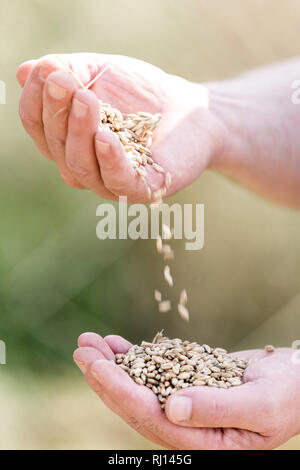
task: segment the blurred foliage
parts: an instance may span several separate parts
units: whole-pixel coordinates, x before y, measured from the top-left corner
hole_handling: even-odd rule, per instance
[[[7,85],[7,106],[0,106],[0,207],[1,219],[0,242],[0,339],[6,340],[8,364],[5,368],[5,377],[28,372],[32,385],[43,373],[64,375],[70,371],[77,335],[90,329],[101,334],[121,334],[133,341],[152,337],[158,329],[164,328],[169,335],[179,336],[230,348],[263,346],[270,342],[280,345],[289,345],[299,337],[299,306],[300,252],[299,243],[300,213],[275,207],[217,174],[207,173],[196,183],[171,199],[183,203],[205,203],[205,248],[198,253],[184,251],[183,243],[176,243],[175,290],[169,293],[174,302],[181,286],[188,288],[191,322],[187,326],[174,314],[158,315],[152,291],[162,284],[161,272],[162,264],[151,241],[100,241],[96,239],[96,209],[100,199],[86,191],[75,191],[61,182],[55,165],[40,155],[22,128],[17,113],[20,90],[15,79],[16,67],[23,61],[50,53],[90,51],[121,54],[137,57],[194,81],[222,80],[249,68],[296,55],[299,50],[300,6],[298,0],[227,0],[226,5],[218,0],[153,0],[146,2],[135,0],[69,0],[48,2],[44,0],[0,0],[0,77]]]

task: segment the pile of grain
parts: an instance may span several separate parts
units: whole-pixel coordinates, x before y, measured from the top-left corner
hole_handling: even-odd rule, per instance
[[[108,128],[117,136],[123,146],[126,156],[129,160],[137,175],[146,185],[147,195],[149,200],[160,201],[162,197],[166,192],[171,183],[171,177],[169,173],[165,173],[164,169],[152,160],[150,148],[152,143],[153,133],[161,118],[160,114],[153,115],[145,112],[139,112],[135,114],[128,114],[123,116],[121,112],[110,105],[99,100],[100,106],[100,117],[99,128]],[[162,187],[152,195],[152,191],[148,183],[147,165],[151,166],[157,173],[164,174],[164,183]]]
[[[212,348],[205,344],[201,345],[178,339],[170,339],[164,336],[160,331],[151,342],[143,342],[139,345],[132,346],[126,354],[116,354],[116,363],[138,384],[147,386],[156,394],[163,408],[168,397],[178,390],[193,386],[208,386],[227,389],[233,386],[241,385],[244,371],[248,364],[247,361],[231,357],[226,350],[219,348]]]

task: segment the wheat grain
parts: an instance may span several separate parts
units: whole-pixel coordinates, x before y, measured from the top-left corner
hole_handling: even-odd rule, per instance
[[[160,236],[158,236],[156,240],[156,248],[159,254],[160,252],[161,254],[163,247],[162,240]]]
[[[156,290],[154,292],[154,297],[157,302],[161,302],[162,300],[162,295],[160,291]]]
[[[170,245],[166,244],[163,244],[162,249],[163,250],[161,250],[164,256],[164,260],[174,259],[174,254],[173,250],[172,250]]]
[[[212,348],[207,345],[201,345],[176,338],[172,340],[164,336],[162,332],[158,332],[152,342],[143,342],[139,345],[132,346],[126,354],[116,354],[116,362],[138,385],[145,385],[156,394],[163,409],[168,397],[178,390],[193,386],[208,386],[225,389],[242,384],[242,378],[249,361],[231,357],[226,350],[219,348]]]
[[[171,233],[170,227],[165,224],[162,224],[162,238],[167,240],[171,240],[172,236],[172,231]]]
[[[189,320],[189,313],[187,309],[184,305],[180,304],[178,304],[178,311],[180,316],[184,321],[188,322]]]
[[[169,285],[169,286],[173,287],[174,283],[173,284],[173,279],[171,275],[170,268],[167,264],[164,269],[164,277],[167,282]]]
[[[162,117],[160,113],[154,114],[146,112],[140,112],[123,115],[120,111],[109,104],[98,99],[100,105],[99,116],[99,129],[107,128],[116,135],[124,149],[127,158],[129,159],[136,174],[145,184],[147,197],[150,201],[152,198],[152,192],[147,181],[147,176],[146,165],[152,166],[156,172],[164,174],[165,170],[151,158],[151,148],[153,133]],[[73,75],[82,88],[87,89],[91,87],[106,71],[108,67],[105,68],[85,86],[82,82],[63,59],[61,56],[57,56],[69,73]],[[171,176],[168,172],[165,177],[165,181],[162,190],[163,196],[171,183]]]
[[[185,306],[187,303],[187,293],[185,289],[181,291],[179,303],[180,304],[183,306]]]
[[[169,300],[166,300],[159,302],[158,308],[160,313],[165,313],[171,310],[171,302]]]

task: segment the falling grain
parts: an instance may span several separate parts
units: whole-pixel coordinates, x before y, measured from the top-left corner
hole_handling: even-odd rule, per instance
[[[180,297],[179,303],[183,306],[185,306],[187,303],[187,293],[185,289],[181,292]]]
[[[165,301],[161,301],[158,306],[159,312],[164,313],[165,313],[171,310],[171,302],[168,300],[163,300]]]
[[[180,304],[178,304],[178,311],[180,316],[184,321],[188,322],[189,320],[189,313],[187,309],[184,305]]]
[[[173,287],[174,283],[173,284],[173,279],[171,275],[170,268],[167,264],[164,269],[164,277],[166,281],[169,285],[171,287]]]
[[[156,290],[154,292],[154,297],[157,302],[161,302],[162,300],[162,295],[160,291]]]

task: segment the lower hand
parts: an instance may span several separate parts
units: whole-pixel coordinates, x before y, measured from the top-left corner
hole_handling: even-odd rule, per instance
[[[136,384],[114,361],[115,353],[126,353],[132,344],[118,336],[109,336],[104,339],[93,333],[85,333],[79,337],[78,348],[74,354],[75,361],[82,371],[88,383],[106,405],[128,423],[131,427],[150,440],[164,448],[177,449],[241,449],[274,449],[300,432],[300,372],[299,365],[295,365],[292,360],[293,349],[277,349],[273,354],[262,350],[254,350],[235,353],[238,357],[254,360],[245,371],[243,385],[226,390],[207,387],[192,387],[173,394],[167,401],[165,412],[161,408],[157,398],[153,392],[146,387]]]

